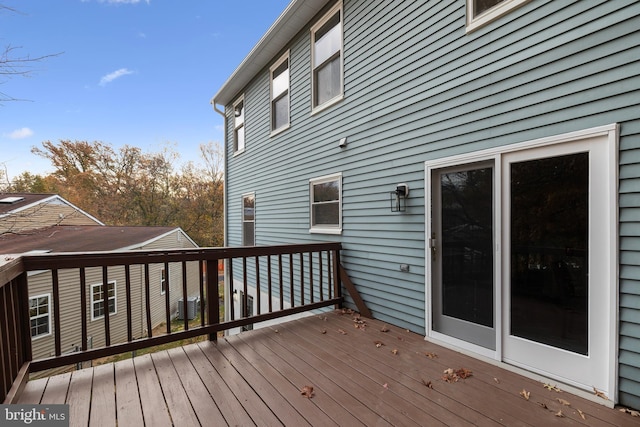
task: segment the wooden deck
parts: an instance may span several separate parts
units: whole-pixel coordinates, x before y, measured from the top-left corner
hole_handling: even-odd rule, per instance
[[[20,397],[19,403],[69,403],[71,425],[150,426],[286,425],[397,426],[498,426],[551,425],[640,426],[640,418],[567,393],[549,390],[541,383],[424,341],[421,336],[370,319],[358,324],[351,314],[334,313],[311,317],[222,339],[217,343],[204,342],[123,361],[29,382]],[[443,379],[444,371],[449,368],[472,371],[468,378],[449,383]],[[313,396],[307,399],[300,391],[306,386],[313,386]],[[530,393],[528,401],[520,394],[524,390]]]

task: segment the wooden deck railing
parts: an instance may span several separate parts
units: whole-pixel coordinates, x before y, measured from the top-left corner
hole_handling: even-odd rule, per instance
[[[0,268],[0,323],[2,363],[2,401],[9,402],[24,383],[29,373],[109,356],[203,335],[214,341],[218,332],[232,329],[324,307],[339,306],[343,303],[342,284],[347,289],[353,300],[367,314],[366,309],[340,263],[340,243],[309,244],[256,247],[113,252],[107,253],[25,255]],[[51,273],[51,292],[53,356],[32,361],[28,283],[28,272]],[[154,336],[152,318],[150,266],[163,267],[168,273],[170,265],[181,265],[181,284],[172,284],[169,273],[165,275],[164,314],[167,332]],[[88,349],[88,323],[92,318],[93,304],[88,308],[87,280],[88,270],[101,269],[103,289],[102,317],[93,322],[103,322],[104,346]],[[116,315],[110,313],[107,289],[115,268],[124,269],[127,337],[113,340],[111,323],[114,316],[122,316],[120,309]],[[79,313],[74,321],[80,325],[81,345],[78,352],[63,353],[62,340],[70,319],[61,320],[61,304],[70,304],[68,300],[61,301],[61,286],[79,286],[79,300],[73,304]],[[146,336],[135,340],[132,328],[133,286],[142,286]],[[171,329],[172,313],[170,309],[171,294],[179,289],[182,299],[183,329],[174,333]],[[200,323],[195,327],[189,325],[188,287],[193,289],[195,284],[200,302]],[[227,320],[220,321],[220,289],[237,299],[229,298]],[[254,289],[255,314],[246,312],[250,289]],[[218,273],[218,263],[224,261],[229,284]],[[142,283],[133,281],[131,271],[142,271]],[[197,284],[187,282],[195,277],[186,272],[195,267]],[[68,280],[69,273],[78,278],[72,283],[61,283]]]

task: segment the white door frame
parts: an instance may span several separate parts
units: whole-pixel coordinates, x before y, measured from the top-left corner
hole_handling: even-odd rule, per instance
[[[599,390],[605,392],[612,402],[617,402],[618,338],[618,278],[619,274],[618,257],[618,144],[619,127],[617,123],[489,149],[425,162],[425,289],[426,293],[425,306],[427,339],[491,360],[501,365],[503,360],[503,341],[505,292],[503,288],[502,237],[502,206],[503,202],[501,184],[503,162],[502,158],[505,154],[542,147],[552,147],[553,145],[583,141],[595,138],[606,140],[607,145],[605,159],[599,159],[598,164],[607,168],[607,173],[610,179],[603,183],[595,183],[602,186],[608,200],[604,222],[609,225],[606,242],[606,259],[598,259],[606,265],[609,288],[600,315],[607,320],[605,327],[607,343],[599,344],[606,347],[600,356],[604,361],[606,372],[606,390]],[[495,302],[496,351],[494,351],[447,336],[433,330],[431,301],[432,301],[431,279],[432,275],[430,243],[432,216],[431,212],[432,174],[433,170],[473,163],[483,161],[494,161],[495,220],[494,229],[496,234],[495,279]],[[551,380],[561,381],[560,377]]]

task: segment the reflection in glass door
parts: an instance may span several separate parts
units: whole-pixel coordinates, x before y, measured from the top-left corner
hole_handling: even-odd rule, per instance
[[[434,201],[432,246],[433,286],[433,330],[490,349],[495,349],[494,308],[494,265],[493,168],[491,163],[434,171],[432,180]]]

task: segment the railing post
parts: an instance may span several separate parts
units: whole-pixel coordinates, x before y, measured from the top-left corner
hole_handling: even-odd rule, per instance
[[[207,325],[219,324],[219,282],[218,263],[218,259],[210,259],[206,261],[206,298],[205,303],[207,311]],[[209,341],[217,341],[217,333],[209,333]]]
[[[28,284],[26,271],[16,278],[17,282],[19,306],[20,308],[19,313],[19,317],[22,345],[22,362],[29,362],[33,359],[32,352],[32,346],[30,328],[30,314]]]
[[[334,293],[334,297],[342,297],[341,287],[341,283],[339,271],[340,267],[340,254],[339,250],[333,250],[333,275]],[[336,308],[342,308],[342,302],[339,303],[341,304],[337,304]]]

